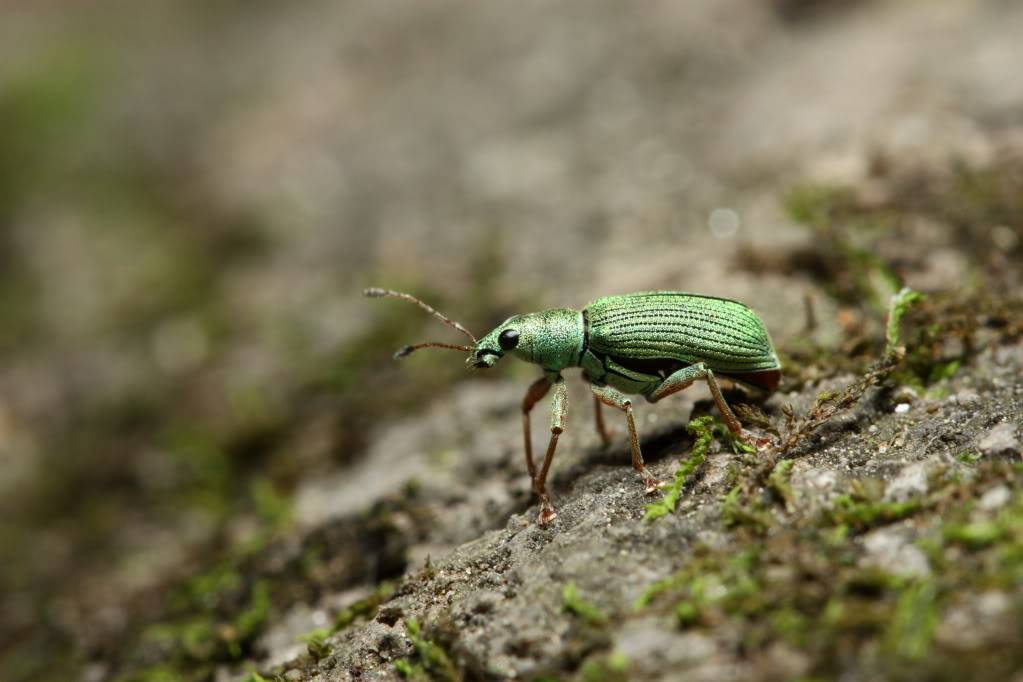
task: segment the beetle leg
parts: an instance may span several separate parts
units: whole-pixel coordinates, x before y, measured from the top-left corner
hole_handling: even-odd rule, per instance
[[[536,469],[533,458],[530,422],[530,413],[536,403],[546,395],[550,388],[551,384],[550,380],[545,376],[538,379],[529,386],[522,402],[522,411],[525,455],[527,467],[531,480],[531,484],[535,487]]]
[[[596,428],[605,448],[610,444],[611,438],[604,421],[602,411],[602,401],[594,394],[594,412]]]
[[[756,440],[743,430],[741,423],[730,408],[724,398],[719,385],[712,371],[702,363],[698,363],[679,370],[667,377],[647,398],[652,402],[657,402],[667,396],[689,387],[695,380],[702,379],[707,383],[713,398],[728,428],[738,439],[747,444],[754,445]]]
[[[641,476],[647,494],[653,493],[661,486],[661,482],[646,469],[641,452],[631,401],[627,396],[611,386],[606,386],[599,387],[591,385],[591,390],[598,401],[624,411],[626,415],[630,436],[633,468]]]
[[[534,479],[534,489],[540,500],[540,511],[537,522],[542,526],[549,524],[557,516],[547,493],[545,484],[547,475],[553,459],[559,437],[564,430],[567,408],[567,389],[564,380],[560,377],[554,382],[555,393],[552,399],[551,436],[541,469]]]

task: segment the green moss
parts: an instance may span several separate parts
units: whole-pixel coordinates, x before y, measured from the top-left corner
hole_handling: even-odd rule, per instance
[[[944,527],[944,535],[946,540],[963,544],[972,548],[979,548],[989,546],[998,542],[1005,537],[1005,531],[999,523],[989,520],[958,525],[951,524]]]
[[[159,665],[149,668],[118,678],[118,682],[185,682],[186,678],[172,668],[165,665]]]
[[[171,604],[176,609],[210,609],[229,599],[243,587],[244,581],[236,566],[231,562],[222,562],[205,573],[199,574],[189,579],[174,592],[171,598]]]
[[[395,588],[393,583],[385,581],[376,587],[373,593],[366,598],[358,600],[340,611],[335,618],[333,631],[336,632],[347,628],[359,618],[372,619],[376,614],[380,605],[386,601],[393,595]]]
[[[768,478],[767,483],[767,487],[777,498],[783,502],[787,510],[792,510],[794,503],[795,495],[791,485],[791,471],[794,465],[794,460],[783,460],[777,465]]]
[[[900,594],[886,636],[886,643],[900,656],[914,661],[923,659],[928,653],[938,619],[937,598],[937,586],[931,579],[910,583]]]
[[[333,647],[327,640],[330,635],[330,630],[326,628],[321,628],[305,634],[302,638],[305,642],[307,646],[307,652],[314,661],[318,661],[330,655],[333,651]]]
[[[798,223],[823,229],[827,229],[832,223],[834,216],[853,200],[848,191],[842,188],[817,184],[805,183],[793,187],[785,195],[783,199],[784,209],[792,220]]]
[[[570,582],[564,586],[562,593],[562,607],[565,612],[573,614],[587,623],[594,626],[603,626],[607,624],[608,619],[597,607],[583,599],[579,593],[575,582]]]
[[[629,665],[627,657],[617,651],[612,653],[589,658],[581,666],[577,678],[582,682],[627,682],[630,678],[628,673]]]
[[[648,523],[668,514],[674,513],[684,488],[705,461],[707,452],[714,437],[714,428],[715,420],[709,416],[704,416],[690,421],[687,425],[687,431],[696,438],[688,457],[680,461],[679,466],[675,473],[671,486],[666,490],[661,499],[657,502],[646,505],[643,521]]]
[[[408,635],[416,651],[417,660],[400,659],[394,663],[397,672],[407,679],[428,679],[443,682],[456,682],[462,679],[460,674],[447,653],[442,647],[426,638],[423,634],[421,627],[417,620],[410,617],[405,623]]]
[[[145,629],[143,640],[154,644],[165,653],[170,660],[185,663],[202,663],[220,661],[240,660],[246,653],[251,643],[264,627],[269,613],[270,605],[269,585],[262,580],[253,585],[248,599],[232,621],[226,622],[220,620],[214,610],[220,603],[216,600],[199,608],[202,613],[152,625]],[[216,595],[218,600],[221,593],[217,591],[195,593],[201,598]],[[205,580],[199,579],[201,585]]]
[[[956,460],[964,464],[974,464],[983,458],[983,456],[980,452],[974,451],[961,451],[955,455]]]
[[[907,287],[903,288],[891,297],[886,328],[886,355],[895,352],[902,344],[902,321],[907,311],[914,305],[924,299],[923,295]]]
[[[771,527],[773,520],[770,514],[759,501],[750,501],[744,502],[742,498],[742,486],[737,484],[724,496],[721,512],[721,518],[726,527],[744,527],[758,534],[764,533]]]
[[[257,476],[250,483],[250,494],[255,510],[262,520],[272,529],[279,529],[286,526],[291,516],[291,507],[290,500],[279,491],[272,481],[267,478]]]
[[[270,587],[266,581],[260,580],[255,583],[251,591],[250,601],[237,617],[234,622],[240,639],[248,639],[260,631],[265,624],[269,614],[271,604],[270,599]]]
[[[913,515],[925,508],[925,499],[917,498],[899,502],[891,501],[884,501],[880,499],[883,489],[881,482],[869,479],[854,481],[850,486],[854,492],[838,496],[834,499],[832,508],[825,513],[825,520],[829,525],[845,527],[858,532],[862,532],[878,526],[888,524]]]
[[[879,525],[883,525],[905,518],[914,514],[922,508],[921,500],[911,500],[903,502],[866,502],[856,501],[846,494],[837,498],[830,513],[831,522],[835,525],[841,525],[862,531]]]

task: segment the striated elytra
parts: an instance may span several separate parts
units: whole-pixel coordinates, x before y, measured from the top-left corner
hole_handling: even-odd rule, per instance
[[[528,388],[522,403],[526,464],[540,502],[539,524],[546,525],[556,517],[545,484],[559,436],[564,430],[568,396],[561,371],[577,366],[593,391],[597,431],[606,444],[609,440],[600,410],[603,404],[625,411],[630,436],[633,466],[650,494],[662,484],[644,467],[630,395],[642,395],[651,403],[684,389],[697,380],[705,381],[730,431],[746,443],[752,440],[723,398],[717,379],[722,378],[756,391],[769,393],[777,389],[782,369],[767,330],[757,315],[745,304],[733,300],[684,292],[654,291],[597,298],[581,310],[561,308],[513,316],[478,340],[465,328],[411,295],[373,287],[363,293],[371,297],[397,297],[414,303],[473,340],[471,345],[430,342],[402,347],[395,357],[404,357],[421,348],[447,348],[470,353],[466,364],[473,369],[491,368],[506,354],[540,366],[544,374]],[[553,387],[555,392],[552,402],[551,439],[539,470],[534,463],[530,433],[530,413],[535,404]]]

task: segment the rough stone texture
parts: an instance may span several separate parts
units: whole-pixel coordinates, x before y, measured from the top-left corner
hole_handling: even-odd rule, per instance
[[[989,429],[978,442],[979,449],[987,455],[1020,454],[1023,450],[1017,434],[1017,427],[1014,423],[1006,422]]]

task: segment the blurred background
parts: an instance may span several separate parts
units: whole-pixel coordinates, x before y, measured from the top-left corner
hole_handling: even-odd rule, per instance
[[[361,299],[361,288],[372,285],[413,291],[479,334],[513,313],[553,306],[580,307],[598,295],[656,288],[693,290],[743,299],[762,312],[777,341],[803,328],[803,302],[815,273],[769,263],[812,238],[786,211],[784,193],[803,180],[864,186],[888,163],[990,165],[1023,131],[1023,5],[1007,0],[877,1],[750,0],[484,3],[462,1],[104,2],[5,3],[0,12],[0,647],[5,679],[72,679],[131,623],[132,604],[213,561],[223,548],[257,542],[294,519],[294,497],[307,481],[343,474],[365,454],[368,436],[394,416],[421,411],[460,381],[521,383],[529,368],[515,367],[487,377],[466,374],[460,357],[440,352],[398,365],[389,356],[402,343],[452,334],[404,303]],[[913,275],[921,287],[966,275],[970,261],[948,243]],[[833,300],[821,297],[822,339],[837,338]],[[1019,255],[1016,227],[999,233],[1012,259]],[[752,254],[770,264],[752,271]]]

